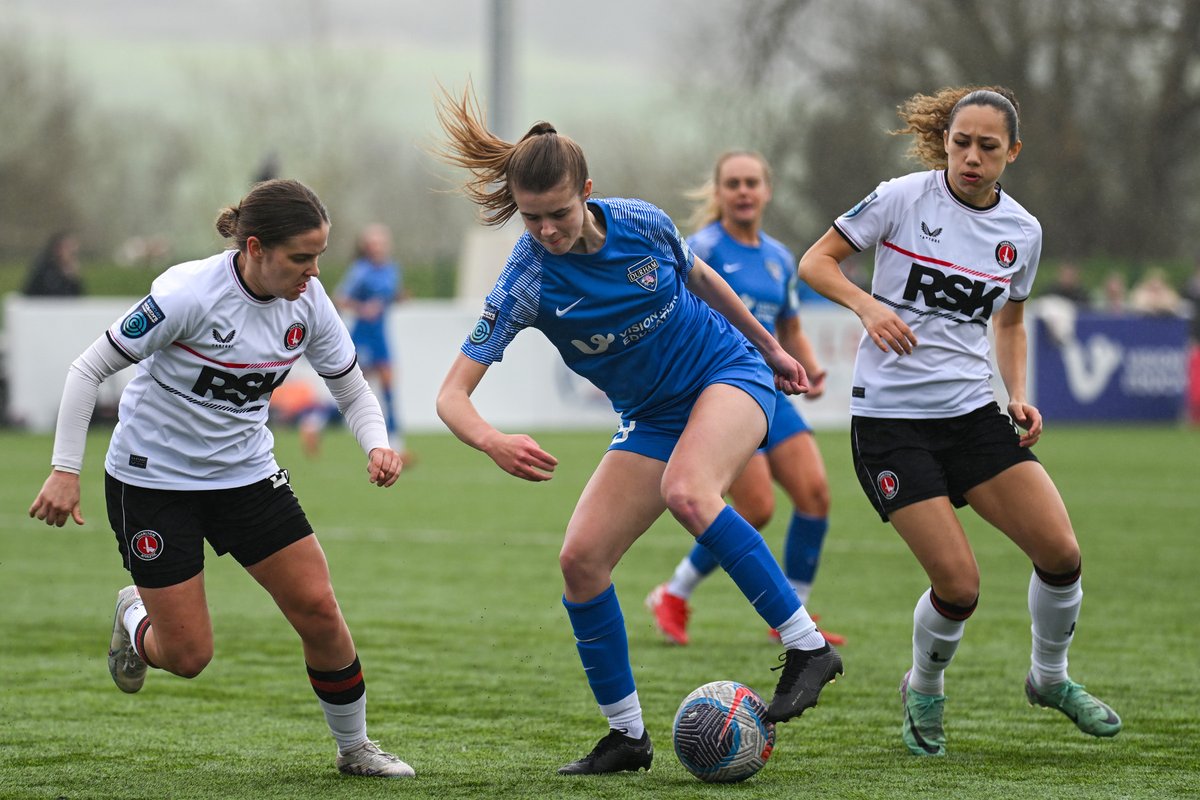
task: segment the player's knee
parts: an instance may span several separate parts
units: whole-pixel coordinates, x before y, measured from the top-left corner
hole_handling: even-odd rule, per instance
[[[935,595],[942,601],[953,606],[964,607],[971,606],[977,602],[980,590],[980,576],[976,565],[973,561],[969,564],[963,564],[951,569],[944,570],[941,574],[931,576],[931,584]]]
[[[1040,557],[1034,562],[1034,566],[1040,576],[1051,583],[1059,584],[1076,579],[1081,571],[1081,554],[1077,544],[1072,539],[1072,542]]]
[[[661,488],[663,499],[669,511],[686,528],[694,533],[703,529],[701,522],[703,502],[706,498],[706,493],[702,492],[690,481],[665,475]]]
[[[189,679],[198,677],[211,661],[213,656],[213,648],[211,642],[206,645],[197,645],[183,652],[172,654],[169,661],[164,667],[170,672],[180,677]]]
[[[344,624],[340,608],[331,588],[324,591],[316,592],[304,598],[287,614],[294,622],[297,629],[304,635],[319,636],[325,633],[340,631]]]
[[[968,578],[940,582],[934,586],[934,594],[949,607],[963,608],[974,607],[978,600],[979,594],[979,579],[972,581]]]
[[[773,498],[767,502],[750,502],[736,505],[736,510],[745,520],[757,530],[761,530],[768,525],[774,513],[774,503]]]
[[[602,588],[611,582],[611,567],[591,555],[576,548],[564,547],[559,556],[559,563],[565,586],[574,594],[590,594],[592,589],[598,585]]]
[[[810,517],[824,518],[829,516],[831,501],[831,494],[827,482],[822,481],[806,485],[792,498],[797,511]]]

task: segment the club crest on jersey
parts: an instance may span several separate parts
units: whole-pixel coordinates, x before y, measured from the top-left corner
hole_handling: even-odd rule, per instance
[[[781,281],[783,277],[783,268],[781,264],[774,260],[766,260],[765,267],[767,271],[776,282]]]
[[[304,342],[306,335],[306,327],[303,323],[295,322],[286,330],[284,338],[284,343],[287,350],[291,351],[296,349]]]
[[[893,471],[887,470],[880,473],[876,479],[876,483],[884,499],[889,500],[893,499],[897,496],[899,488],[899,483],[897,475]]]
[[[648,257],[629,267],[627,271],[628,280],[640,286],[647,291],[653,292],[657,287],[657,272],[659,265],[653,257]]]
[[[494,329],[494,324],[498,314],[498,308],[489,304],[485,304],[480,317],[476,323],[469,337],[469,341],[473,344],[479,345],[489,341]]]
[[[144,561],[151,561],[155,559],[161,554],[164,544],[160,535],[152,530],[143,530],[136,533],[131,542],[131,550],[136,557]]]
[[[868,205],[877,198],[877,192],[873,191],[870,194],[841,216],[847,219],[855,217]]]
[[[166,318],[164,314],[151,295],[147,295],[126,317],[122,322],[120,329],[122,334],[128,338],[139,338],[147,333],[152,328]]]
[[[997,245],[995,252],[995,256],[998,263],[1005,268],[1012,267],[1015,263],[1017,259],[1017,250],[1014,244],[1009,241],[1003,241]]]

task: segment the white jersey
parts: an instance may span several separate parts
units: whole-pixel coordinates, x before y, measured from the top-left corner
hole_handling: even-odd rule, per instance
[[[874,192],[836,220],[833,226],[857,252],[876,246],[872,297],[894,310],[916,335],[918,344],[910,355],[881,352],[865,333],[859,343],[850,408],[854,415],[889,418],[940,418],[958,416],[994,401],[987,322],[1009,300],[1024,301],[1030,293],[1040,256],[1041,232],[1039,221],[1008,195],[1000,191],[998,203],[985,209],[967,205],[950,193],[944,169],[912,174],[881,183]]]
[[[347,331],[321,284],[314,278],[296,301],[252,295],[234,265],[235,249],[208,258],[171,267],[153,282],[150,295],[137,303],[105,333],[110,343],[137,366],[137,373],[122,393],[117,424],[106,457],[105,470],[123,482],[144,487],[179,490],[228,488],[249,485],[279,470],[273,455],[273,437],[267,426],[269,394],[284,381],[293,364],[304,354],[322,377],[329,379],[346,376],[356,365],[355,351]]]

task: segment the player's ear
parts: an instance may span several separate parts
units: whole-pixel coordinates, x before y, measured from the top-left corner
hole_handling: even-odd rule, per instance
[[[247,255],[254,260],[261,260],[264,250],[260,240],[257,237],[251,236],[247,238],[246,247]]]

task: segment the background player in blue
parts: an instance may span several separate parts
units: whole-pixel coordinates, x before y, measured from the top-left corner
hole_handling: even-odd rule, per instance
[[[150,665],[189,679],[202,673],[214,655],[213,630],[206,596],[204,566],[206,541],[219,556],[228,552],[265,588],[299,636],[310,681],[339,750],[334,763],[343,774],[391,778],[412,777],[414,769],[367,738],[365,682],[356,648],[333,591],[325,555],[274,453],[266,400],[302,355],[321,375],[368,458],[368,478],[379,487],[393,486],[401,469],[400,455],[389,447],[380,407],[360,371],[349,335],[319,280],[318,258],[327,248],[331,222],[319,197],[298,181],[276,179],[256,184],[239,204],[221,210],[215,228],[236,246],[205,259],[175,265],[154,279],[151,291],[72,363],[63,391],[55,437],[52,470],[28,513],[60,528],[69,517],[81,526],[80,481],[88,426],[102,380],[136,363],[136,374],[121,393],[120,416],[104,460],[108,514],[123,561],[135,583],[118,592],[108,658],[109,671],[118,688],[129,694],[141,691]]]
[[[392,238],[387,226],[376,223],[367,226],[360,232],[357,240],[355,258],[335,293],[335,301],[339,308],[351,312],[354,318],[350,331],[362,369],[368,380],[377,383],[391,445],[407,460],[400,418],[397,413],[393,389],[393,362],[387,338],[387,315],[392,304],[407,299],[402,270],[392,256]]]
[[[695,254],[718,271],[760,322],[804,366],[811,386],[805,397],[814,399],[823,392],[826,373],[819,366],[810,341],[801,328],[796,293],[795,259],[784,245],[761,230],[763,214],[772,194],[770,167],[759,153],[731,150],[718,158],[712,178],[696,196],[703,201],[691,221],[698,231],[686,240]],[[806,606],[828,527],[830,496],[824,463],[810,427],[785,395],[778,395],[767,444],[754,455],[727,492],[739,514],[760,531],[770,521],[776,505],[772,477],[779,483],[794,504],[784,549],[784,573]],[[646,600],[659,629],[672,643],[687,645],[690,594],[718,565],[716,558],[698,543],[677,567],[671,580],[655,588]],[[844,638],[824,630],[825,639],[836,645],[844,644]]]
[[[552,342],[568,366],[604,391],[621,417],[620,428],[585,489],[568,524],[559,559],[565,586],[563,597],[589,684],[611,730],[588,755],[559,769],[564,774],[609,773],[650,767],[653,751],[643,720],[630,664],[623,617],[611,578],[612,570],[634,541],[666,510],[710,549],[784,643],[782,672],[767,716],[783,722],[815,704],[822,687],[842,671],[840,656],[822,638],[757,531],[724,502],[722,494],[766,436],[777,387],[793,395],[808,388],[803,369],[756,320],[717,274],[693,255],[663,211],[639,200],[595,200],[582,149],[547,123],[536,123],[516,145],[499,139],[484,127],[478,106],[469,90],[459,100],[444,94],[437,110],[448,137],[440,156],[472,172],[464,192],[484,209],[484,224],[501,224],[518,213],[525,227],[475,327],[446,376],[437,400],[438,413],[459,439],[489,455],[505,472],[530,481],[550,480],[557,460],[527,435],[502,433],[482,418],[469,398],[519,329],[535,326]]]
[[[1114,737],[1122,728],[1118,715],[1068,677],[1067,657],[1082,603],[1080,548],[1061,495],[1030,449],[1043,433],[1042,415],[1027,399],[1024,306],[1036,275],[1042,240],[1041,224],[1000,187],[999,178],[1022,148],[1016,100],[1007,89],[954,88],[910,98],[899,110],[915,155],[930,169],[887,181],[838,219],[801,259],[798,271],[815,289],[857,313],[864,327],[856,360],[851,403],[853,456],[862,488],[884,521],[890,521],[927,573],[931,586],[918,600],[913,613],[912,666],[901,682],[902,739],[913,755],[945,755],[943,681],[979,597],[980,569],[953,506],[968,505],[1013,541],[1033,562],[1028,594],[1033,649],[1024,688],[1029,703],[1060,710],[1087,734]],[[876,265],[870,294],[846,280],[838,265],[853,253],[874,246]],[[994,334],[995,362],[1009,396],[1006,415],[1001,412],[993,391],[989,323]]]

